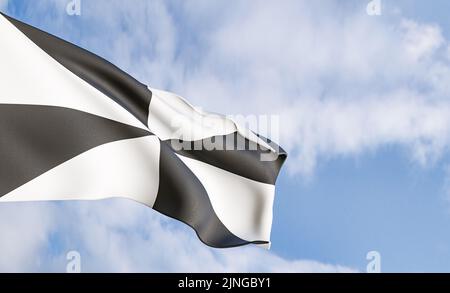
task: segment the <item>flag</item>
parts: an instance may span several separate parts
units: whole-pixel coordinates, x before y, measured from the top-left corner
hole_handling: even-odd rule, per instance
[[[198,110],[181,97],[165,91],[149,88],[109,62],[79,47],[5,15],[0,14],[0,202],[71,200],[94,200],[117,197],[130,199],[150,207],[163,214],[183,222],[193,228],[201,241],[210,246],[221,248],[252,244],[269,245],[275,184],[280,169],[286,158],[286,153],[272,141],[241,127],[230,118]]]

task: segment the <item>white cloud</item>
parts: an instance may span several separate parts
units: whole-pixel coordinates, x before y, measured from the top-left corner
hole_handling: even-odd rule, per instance
[[[260,248],[249,247],[220,250],[209,248],[200,242],[193,231],[182,224],[178,224],[137,203],[121,199],[91,202],[21,204],[0,204],[0,229],[3,240],[0,244],[0,271],[7,272],[13,271],[22,272],[64,272],[67,264],[65,257],[68,251],[76,250],[81,253],[82,272],[265,272],[355,272],[356,270],[347,267],[327,264],[308,260],[286,260]]]
[[[182,224],[174,225],[173,220],[168,219],[145,207],[131,201],[116,199],[97,202],[83,202],[39,204],[0,204],[0,229],[3,241],[0,245],[0,272],[19,271],[64,272],[67,262],[65,258],[67,252],[74,249],[81,253],[82,272],[355,272],[355,269],[306,260],[286,260],[260,248],[249,247],[219,250],[207,247],[199,241],[192,230]]]
[[[448,82],[450,77],[448,64],[439,50],[446,43],[437,25],[421,24],[400,18],[390,23],[372,19],[357,12],[353,15],[331,17],[326,11],[308,9],[307,4],[287,5],[263,5],[247,10],[215,32],[209,44],[211,48],[202,65],[193,75],[185,79],[180,87],[189,96],[200,96],[199,101],[211,101],[211,92],[215,92],[219,102],[213,101],[222,109],[229,108],[233,111],[240,111],[243,102],[247,111],[273,112],[280,113],[283,125],[281,143],[286,146],[291,155],[288,164],[291,171],[311,174],[318,160],[344,155],[355,155],[388,145],[397,145],[411,150],[412,158],[421,164],[425,164],[439,157],[449,144],[449,99]],[[236,96],[242,97],[234,109],[228,106]],[[222,72],[229,71],[233,76],[223,76]],[[233,64],[240,64],[234,73]]]
[[[204,109],[233,114],[278,114],[282,117],[281,144],[291,153],[287,165],[293,174],[311,175],[318,161],[344,155],[356,155],[388,145],[397,145],[410,151],[412,159],[424,166],[438,159],[448,146],[448,95],[450,88],[450,71],[447,58],[447,42],[437,25],[417,23],[398,14],[390,18],[375,18],[366,16],[363,5],[360,10],[334,2],[315,4],[306,1],[260,2],[256,4],[243,1],[236,2],[232,9],[220,2],[213,5],[207,0],[175,6],[162,2],[137,2],[132,6],[123,7],[120,1],[109,1],[107,10],[104,2],[96,1],[84,5],[84,16],[87,22],[106,32],[101,39],[94,35],[83,35],[82,44],[101,53],[152,86],[170,89],[183,95]],[[59,32],[63,35],[73,30],[67,23]]]
[[[208,248],[198,240],[191,229],[181,224],[174,226],[173,220],[162,217],[135,203],[122,200],[112,200],[96,206],[82,204],[73,211],[80,216],[81,222],[75,227],[71,227],[75,233],[75,238],[82,239],[87,254],[92,256],[92,268],[89,259],[85,262],[88,270],[101,271],[136,271],[141,272],[145,271],[188,272],[224,272],[293,271],[304,272],[310,271],[321,272],[354,272],[350,268],[325,264],[313,261],[292,261],[281,258],[263,249],[250,247],[220,250]],[[118,214],[123,214],[125,219],[117,218]],[[87,234],[84,227],[91,227]]]
[[[82,45],[106,57],[151,86],[172,90],[185,96],[195,104],[205,109],[228,114],[280,114],[282,127],[280,144],[287,149],[290,157],[286,164],[292,174],[312,175],[318,161],[344,155],[357,155],[388,145],[397,145],[410,151],[412,159],[421,164],[427,164],[439,158],[449,145],[447,119],[449,113],[450,71],[448,59],[448,43],[437,24],[420,23],[404,18],[397,12],[390,17],[379,18],[366,16],[365,5],[345,5],[340,2],[312,3],[308,1],[288,1],[260,1],[253,3],[238,0],[231,9],[225,2],[195,1],[176,5],[163,1],[137,1],[132,5],[124,6],[121,1],[99,1],[83,2],[82,18],[85,26],[98,28],[90,33],[84,33],[80,39]],[[57,19],[34,19],[37,24],[52,28],[52,32],[64,36],[80,35],[82,29],[74,26],[65,13],[60,1],[48,1],[55,4]],[[31,9],[48,9],[48,5],[30,5]]]
[[[361,10],[343,12],[339,4],[328,7],[316,7],[308,2],[288,1],[282,3],[270,3],[237,8],[234,17],[228,17],[217,30],[212,32],[207,44],[208,50],[197,69],[185,78],[179,87],[189,97],[198,97],[197,103],[206,102],[211,108],[250,112],[279,113],[282,119],[281,144],[287,147],[289,154],[288,166],[293,173],[312,174],[318,160],[345,155],[356,155],[388,145],[397,145],[410,151],[412,160],[424,165],[439,158],[449,145],[449,88],[450,72],[444,47],[447,43],[437,25],[423,24],[397,16],[388,21],[369,17]],[[232,103],[237,96],[240,103]]]
[[[406,53],[412,57],[414,62],[416,62],[423,57],[429,56],[444,43],[444,39],[442,35],[441,31],[439,27],[435,25],[427,25],[429,24],[422,25],[410,20],[403,20],[400,26],[404,31],[404,38]]]
[[[4,9],[6,9],[9,0],[0,0],[0,8],[2,11],[2,13]]]
[[[30,203],[26,204],[20,204],[0,205],[0,228],[2,241],[0,241],[0,271],[16,272],[20,272],[29,267],[39,267],[42,256],[41,251],[49,246],[49,237],[51,232],[56,226],[56,222],[53,222],[54,208],[53,204],[37,204]]]

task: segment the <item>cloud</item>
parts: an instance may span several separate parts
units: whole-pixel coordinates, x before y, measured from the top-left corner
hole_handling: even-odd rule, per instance
[[[188,96],[199,97],[197,103],[204,101],[212,108],[264,113],[278,113],[282,119],[281,144],[287,148],[290,155],[288,166],[293,174],[311,175],[318,161],[340,156],[358,155],[394,144],[410,151],[412,160],[424,165],[437,160],[448,147],[449,85],[450,73],[445,49],[447,42],[437,25],[423,24],[401,17],[394,17],[385,22],[382,18],[371,18],[364,14],[364,9],[344,12],[339,4],[319,8],[304,2],[286,2],[235,8],[237,16],[227,18],[217,30],[211,33],[207,43],[208,50],[199,66],[181,82],[179,89]],[[240,104],[232,102],[237,96]]]
[[[29,267],[39,267],[42,256],[40,252],[49,246],[49,237],[52,231],[56,226],[56,222],[53,222],[52,215],[54,215],[54,204],[37,205],[30,202],[26,204],[12,204],[8,205],[4,204],[0,205],[0,229],[2,237],[0,244],[0,271],[16,272],[20,272]]]
[[[441,32],[440,28],[435,25],[430,25],[426,24],[422,25],[410,20],[403,20],[399,26],[404,30],[404,37],[405,49],[408,56],[412,57],[413,61],[416,62],[422,58],[429,56],[444,43],[444,39]]]
[[[255,4],[237,0],[231,9],[225,2],[196,1],[184,3],[165,1],[135,1],[132,5],[124,6],[121,1],[84,1],[79,25],[65,14],[63,1],[49,0],[47,5],[28,4],[27,9],[34,11],[33,23],[78,43],[112,61],[149,85],[177,92],[204,109],[227,114],[271,114],[280,115],[281,127],[279,133],[270,133],[290,154],[287,166],[292,174],[312,175],[318,162],[338,156],[355,156],[389,145],[401,146],[411,154],[411,159],[422,165],[430,164],[440,158],[449,145],[448,131],[450,76],[448,44],[438,25],[418,22],[405,18],[395,9],[385,17],[369,17],[365,12],[365,5],[333,1],[317,4],[310,1],[259,1]],[[53,6],[55,19],[39,17],[48,11]]]
[[[222,2],[199,1],[177,5],[171,2],[155,1],[139,1],[125,8],[120,1],[95,1],[83,3],[83,22],[86,27],[96,27],[95,33],[84,33],[78,41],[84,46],[110,59],[148,84],[180,93],[197,105],[211,111],[234,114],[279,114],[281,119],[280,133],[269,135],[278,139],[291,155],[287,165],[292,174],[312,175],[318,162],[338,156],[354,156],[389,145],[396,145],[410,151],[411,159],[424,166],[439,159],[448,146],[448,95],[450,88],[450,72],[448,56],[448,43],[437,24],[420,23],[403,17],[396,11],[388,17],[379,18],[366,16],[365,5],[344,5],[339,2],[314,4],[309,1],[287,1],[281,3],[274,1],[261,1],[253,4],[238,0],[232,9]],[[79,32],[65,14],[60,12],[56,34],[71,36]]]
[[[8,2],[10,0],[0,0],[0,8],[2,11],[7,8]]]
[[[66,255],[71,250],[79,251],[81,256],[81,268],[83,272],[355,272],[355,269],[306,260],[287,260],[261,248],[249,247],[219,250],[206,247],[197,238],[192,230],[160,215],[146,207],[125,199],[112,199],[103,201],[93,202],[44,203],[32,204],[0,204],[0,229],[4,240],[0,245],[0,271],[7,272],[13,271],[40,272],[64,272],[67,264]]]

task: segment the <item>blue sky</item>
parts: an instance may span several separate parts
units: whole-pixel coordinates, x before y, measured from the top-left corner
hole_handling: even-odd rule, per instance
[[[367,252],[375,250],[381,253],[382,270],[386,272],[423,272],[450,271],[450,195],[449,148],[450,142],[450,25],[446,12],[450,7],[449,1],[402,1],[382,0],[382,16],[368,16],[365,9],[368,1],[251,1],[201,1],[136,1],[125,6],[124,1],[82,0],[82,15],[69,17],[65,12],[66,0],[2,0],[0,9],[8,14],[80,45],[108,59],[149,85],[181,94],[204,109],[227,114],[273,114],[281,116],[280,144],[288,150],[290,157],[277,182],[271,252],[256,248],[237,248],[224,251],[203,247],[190,229],[139,205],[122,200],[96,202],[4,204],[0,205],[0,231],[9,241],[0,244],[0,271],[64,271],[67,251],[78,250],[82,257],[82,270],[88,271],[365,271]]]

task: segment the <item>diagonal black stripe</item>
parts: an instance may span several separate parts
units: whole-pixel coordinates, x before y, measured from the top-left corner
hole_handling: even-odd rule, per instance
[[[166,215],[181,221],[192,227],[196,232],[201,241],[210,246],[220,248],[239,246],[251,243],[259,244],[268,243],[263,241],[248,242],[236,236],[227,229],[220,220],[214,211],[207,192],[197,177],[192,172],[175,154],[166,144],[161,143],[160,162],[160,184],[156,200],[153,208],[158,211]]]
[[[0,104],[0,197],[64,162],[88,150],[103,144],[120,140],[142,137],[152,135],[148,131],[84,112],[67,108],[48,106],[30,105]]]
[[[141,121],[146,126],[148,122],[149,106],[152,94],[150,90],[146,86],[112,64],[104,59],[88,51],[54,36],[3,14],[6,18],[32,41],[48,54],[69,70],[87,82],[112,99],[130,112]]]
[[[263,147],[249,140],[236,132],[231,134],[222,136],[216,136],[196,141],[166,140],[165,143],[171,146],[174,151],[181,155],[207,163],[214,166],[233,173],[262,183],[275,184],[277,177],[282,166],[287,157],[286,152],[277,145],[269,140],[261,137],[263,139],[276,150],[278,147],[278,152],[274,153]],[[274,161],[265,161],[261,159],[263,155],[272,154]],[[213,145],[222,146],[222,149],[207,149],[207,145]]]

